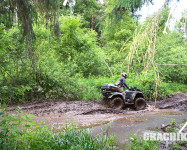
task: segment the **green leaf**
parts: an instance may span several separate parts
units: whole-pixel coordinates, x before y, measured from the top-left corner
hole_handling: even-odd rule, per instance
[[[4,124],[8,121],[5,119],[1,121],[1,124]]]
[[[21,119],[22,117],[25,121],[27,118],[26,116],[21,116]]]
[[[5,102],[3,105],[4,105],[4,108],[8,107],[7,106]]]
[[[31,125],[27,124],[26,123],[25,127],[31,127]]]
[[[36,116],[32,114],[27,114],[29,115],[25,115],[29,118],[33,118],[36,117]]]
[[[7,150],[8,148],[8,146],[7,145],[3,145],[3,150]]]
[[[4,137],[8,132],[8,129],[4,129],[2,132]]]

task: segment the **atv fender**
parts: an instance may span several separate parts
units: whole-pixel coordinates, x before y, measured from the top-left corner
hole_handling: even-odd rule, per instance
[[[116,96],[122,96],[123,98],[123,94],[118,92],[115,92],[107,98],[111,99]]]
[[[128,99],[132,102],[134,102],[135,99],[140,97],[143,98],[144,98],[143,93],[138,91],[126,91],[128,90],[125,91],[126,95],[127,99]]]
[[[133,101],[134,100],[138,98],[144,98],[144,97],[143,93],[137,92],[138,93],[133,93],[132,96]]]
[[[132,100],[134,100],[137,94],[138,93],[133,93],[132,96]]]

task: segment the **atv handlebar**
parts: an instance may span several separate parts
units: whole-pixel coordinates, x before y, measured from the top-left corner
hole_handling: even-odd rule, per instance
[[[129,90],[134,91],[141,91],[135,87],[130,86],[129,89]]]

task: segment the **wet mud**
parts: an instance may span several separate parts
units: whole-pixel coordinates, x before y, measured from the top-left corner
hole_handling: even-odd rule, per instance
[[[45,122],[45,124],[51,126],[55,127],[59,126],[58,127],[73,123],[76,123],[77,126],[81,128],[89,128],[97,126],[108,123],[112,121],[120,116],[119,114],[125,114],[130,115],[129,112],[129,108],[123,110],[110,108],[101,100],[97,101],[94,100],[90,101],[68,101],[58,100],[54,100],[52,101],[38,101],[30,103],[19,105],[19,107],[23,109],[22,110],[24,114],[33,114],[36,116],[35,120],[38,124],[41,121]],[[9,112],[12,113],[16,110],[17,106],[11,106],[7,108]],[[132,110],[130,112],[136,113],[138,112]],[[119,115],[118,117],[116,116]]]
[[[136,111],[130,106],[126,107],[123,109],[117,109],[109,108],[108,105],[101,100],[95,101],[97,100],[85,101],[73,101],[55,100],[35,101],[35,102],[19,105],[21,107],[24,114],[33,114],[36,116],[35,121],[37,122],[44,121],[48,125],[54,126],[55,124],[59,124],[63,125],[68,124],[75,122],[78,126],[85,127],[90,127],[107,123],[112,121],[122,119],[120,120],[128,121],[127,117],[136,122],[139,120],[132,118],[150,112],[159,112],[157,115],[168,115],[167,112],[161,114],[158,110],[163,109],[175,109],[181,111],[187,111],[187,93],[176,93],[174,95],[159,101],[158,100],[155,108],[154,102],[149,102],[145,110]],[[13,113],[17,106],[8,106],[8,111]],[[169,115],[173,115],[171,111]],[[175,113],[176,116],[180,114]]]
[[[126,107],[123,109],[117,109],[109,108],[108,105],[101,100],[79,101],[73,101],[55,100],[51,101],[49,100],[41,101],[37,101],[30,103],[19,105],[21,107],[24,114],[33,114],[36,116],[33,121],[39,122],[43,121],[45,125],[56,128],[64,128],[68,124],[74,123],[79,128],[89,128],[94,136],[104,131],[108,131],[108,135],[116,135],[116,142],[119,147],[123,147],[124,142],[128,141],[129,136],[131,136],[135,133],[141,137],[145,131],[159,127],[164,124],[168,124],[174,118],[176,122],[180,122],[187,118],[187,93],[176,93],[176,94],[156,102],[156,108],[153,102],[147,102],[147,106],[145,110],[136,111],[130,106]],[[17,106],[8,106],[8,112],[13,113]],[[110,128],[110,130],[107,129]]]
[[[159,101],[157,101],[156,107],[160,109],[173,109],[181,111],[186,111],[187,113],[187,93],[176,93],[164,99],[162,99]]]

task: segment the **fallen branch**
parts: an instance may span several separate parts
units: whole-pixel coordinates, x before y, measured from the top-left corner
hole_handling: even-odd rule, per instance
[[[173,127],[175,127],[179,129],[179,127],[175,125],[171,124],[164,125],[164,123],[161,128],[161,130],[164,132],[168,132],[165,130],[169,127],[175,128]]]
[[[186,122],[183,127],[179,130],[179,132],[180,134],[187,125],[187,122]]]

